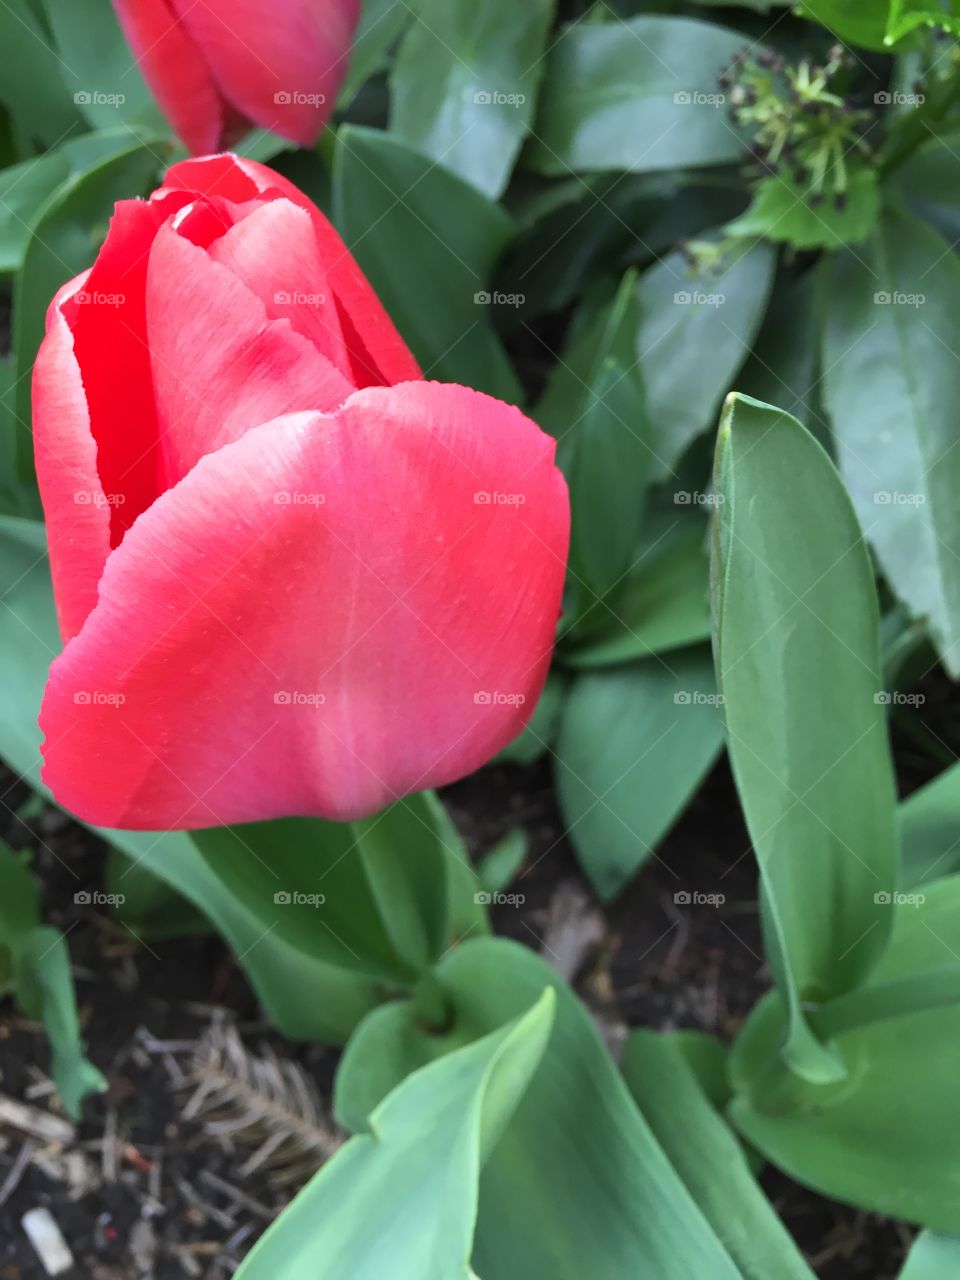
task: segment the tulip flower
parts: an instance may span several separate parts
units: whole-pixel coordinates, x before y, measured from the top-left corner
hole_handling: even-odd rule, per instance
[[[65,286],[53,301],[34,373],[35,452],[64,650],[52,665],[41,713],[45,781],[67,809],[98,825],[144,829],[192,828],[296,814],[351,819],[377,811],[405,793],[453,781],[478,767],[518,733],[536,704],[548,667],[560,604],[568,536],[568,499],[550,439],[518,409],[462,386],[427,382],[354,260],[326,218],[290,183],[261,165],[224,154],[177,164],[151,199],[120,202],[93,268]]]
[[[307,146],[314,142],[333,109],[337,92],[346,71],[352,39],[361,12],[359,0],[113,0],[117,16],[147,81],[175,131],[190,151],[199,156],[228,145],[254,124]]]

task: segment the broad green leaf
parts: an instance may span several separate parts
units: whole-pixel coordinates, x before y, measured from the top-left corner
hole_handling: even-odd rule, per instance
[[[636,1108],[583,1006],[545,961],[526,948],[497,938],[468,942],[443,957],[436,974],[452,1005],[452,1026],[446,1034],[430,1034],[418,1029],[402,1003],[374,1011],[361,1027],[341,1064],[335,1096],[350,1099],[350,1114],[366,1114],[391,1086],[424,1062],[488,1033],[523,1012],[547,985],[553,987],[557,1002],[553,1032],[542,1061],[512,1120],[484,1168],[472,1266],[478,1277],[518,1280],[549,1276],[552,1280],[624,1280],[625,1276],[655,1276],[659,1280],[690,1280],[690,1276],[735,1280],[742,1275],[683,1185]]]
[[[584,870],[599,895],[606,900],[614,896],[634,874],[672,826],[721,750],[722,724],[709,654],[699,648],[620,668],[584,674],[574,681],[565,708],[555,753],[558,800],[568,834]]]
[[[730,1065],[735,1097],[728,1114],[751,1144],[796,1180],[832,1198],[947,1233],[960,1234],[960,1169],[951,1137],[960,1124],[955,1065],[960,1049],[960,999],[945,1007],[925,1007],[923,991],[929,985],[934,1006],[945,970],[953,970],[955,986],[960,975],[956,949],[956,924],[960,911],[960,878],[953,875],[910,894],[888,894],[883,909],[894,920],[890,947],[865,988],[842,998],[850,1030],[836,1036],[835,1049],[849,1065],[849,1078],[833,1085],[816,1085],[797,1079],[777,1060],[785,1013],[779,996],[773,993],[755,1008],[734,1046]],[[892,1016],[883,1008],[892,1001],[895,1010],[905,983],[913,987],[913,999]],[[856,1027],[857,1001],[872,1021]],[[831,1006],[817,1012],[825,1018]]]
[[[60,186],[38,215],[14,288],[14,343],[17,360],[17,415],[23,423],[31,422],[29,372],[44,333],[46,310],[56,291],[71,278],[91,265],[103,239],[116,201],[134,196],[151,186],[164,162],[161,153],[139,144],[104,161]],[[20,475],[32,476],[32,450],[23,449],[20,456]]]
[[[891,46],[919,27],[927,27],[956,34],[960,34],[960,10],[955,0],[951,0],[945,5],[939,0],[890,0],[885,43]]]
[[[940,235],[911,215],[891,212],[863,251],[838,254],[829,265],[827,322],[823,358],[827,401],[837,445],[838,463],[866,534],[895,593],[917,617],[927,617],[932,638],[952,675],[960,675],[960,508],[956,503],[960,472],[955,403],[960,400],[960,322],[954,302],[960,292],[960,262]]]
[[[391,75],[391,132],[473,184],[493,200],[499,197],[506,185],[518,150],[531,125],[543,66],[546,37],[553,16],[554,0],[486,0],[479,4],[452,4],[447,0],[420,0],[415,19],[402,41]]]
[[[272,1020],[287,1036],[342,1043],[362,1016],[381,999],[379,986],[371,979],[320,962],[293,947],[278,931],[264,927],[260,916],[218,879],[201,858],[187,833],[152,833],[98,830],[100,835],[139,867],[148,869],[188,899],[223,935],[239,959]],[[0,664],[6,675],[5,695],[0,702],[0,756],[42,794],[47,794],[39,780],[39,734],[37,716],[49,663],[60,647],[46,558],[43,526],[34,521],[0,518]],[[123,871],[111,880],[111,892],[125,892]]]
[[[897,1280],[951,1280],[960,1273],[960,1239],[955,1236],[942,1236],[925,1230],[915,1240]]]
[[[145,123],[153,131],[166,132],[166,125],[143,79],[138,63],[123,34],[110,0],[84,0],[82,5],[55,0],[42,0],[53,33],[62,81],[66,94],[93,128],[106,129],[122,124],[132,126]],[[134,131],[129,141],[137,140]]]
[[[535,135],[528,152],[530,166],[549,175],[617,169],[638,172],[722,164],[742,158],[745,138],[727,121],[724,94],[718,90],[718,76],[744,45],[744,35],[709,23],[678,17],[647,16],[604,23],[580,22],[567,27],[553,47],[548,59]]]
[[[864,166],[852,169],[845,201],[839,207],[831,196],[818,203],[812,203],[808,185],[797,183],[790,174],[769,175],[759,183],[748,211],[725,228],[729,234],[747,237],[764,237],[775,242],[785,242],[800,250],[833,249],[846,244],[859,244],[875,229],[880,213],[879,191],[874,170]]]
[[[662,474],[670,474],[690,442],[714,422],[722,400],[747,355],[762,322],[773,277],[775,253],[770,245],[759,243],[751,247],[736,247],[716,270],[695,274],[683,254],[674,252],[643,273],[638,281],[639,323],[636,349],[646,391],[647,408],[654,433],[653,447]]]
[[[685,490],[677,495],[689,500],[674,507],[674,513],[657,513],[637,550],[635,561],[617,593],[584,618],[583,627],[573,627],[558,654],[565,665],[579,670],[605,667],[681,648],[709,639],[711,630],[708,596],[708,558],[704,520],[691,514],[694,495]]]
[[[363,0],[359,25],[353,40],[349,68],[339,95],[340,105],[349,104],[367,80],[382,68],[392,45],[414,18],[416,0]]]
[[[911,888],[960,871],[960,764],[956,764],[908,797],[900,806],[900,823],[903,865],[902,882],[905,887]]]
[[[785,1052],[793,1068],[812,1078],[840,1070],[813,1040],[803,1022],[802,1003],[847,991],[862,983],[886,948],[891,912],[874,896],[896,886],[898,863],[894,782],[882,705],[878,608],[871,565],[850,501],[826,452],[793,417],[736,394],[728,399],[720,426],[715,479],[717,494],[712,568],[715,623],[714,647],[730,756],[743,810],[761,869],[767,945],[776,977],[791,1007],[790,1037]]]
[[[106,1091],[107,1082],[99,1070],[85,1058],[80,1034],[69,954],[64,936],[52,927],[40,926],[31,930],[18,946],[15,958],[15,983],[18,1002],[28,1016],[42,1020],[50,1044],[52,1061],[51,1074],[64,1107],[74,1119],[79,1117],[84,1098],[91,1093]]]
[[[351,1138],[305,1187],[254,1248],[237,1273],[238,1280],[339,1280],[348,1275],[354,1280],[452,1280],[467,1276],[477,1217],[478,1182],[483,1161],[495,1146],[538,1066],[550,1036],[555,997],[548,986],[530,1010],[501,1029],[421,1068],[401,1083],[369,1115],[369,1132]]]
[[[81,116],[71,97],[61,85],[62,62],[47,31],[28,0],[5,0],[0,9],[0,101],[10,114],[21,153],[30,151],[37,143],[51,148],[82,127]]]
[[[30,223],[40,207],[66,178],[71,170],[63,151],[58,150],[41,157],[29,159],[0,171],[0,272],[7,273],[14,271],[19,267],[29,238]]]
[[[960,237],[960,169],[955,162],[960,144],[960,133],[955,129],[938,136],[930,136],[895,169],[890,178],[910,210],[930,223],[952,244]]]
[[[521,392],[491,323],[492,312],[511,303],[489,289],[493,266],[513,231],[508,215],[465,182],[392,137],[375,130],[346,125],[338,131],[334,167],[334,221],[429,378],[462,383],[517,403]]]
[[[845,42],[877,51],[886,49],[885,40],[890,0],[799,0],[795,8],[799,15],[826,27]]]
[[[521,827],[514,827],[496,845],[485,853],[479,863],[477,870],[478,877],[487,897],[504,892],[517,876],[527,855],[528,839],[526,831]]]
[[[548,676],[533,714],[522,732],[495,756],[495,763],[507,763],[530,764],[541,758],[551,747],[555,739],[568,683],[563,676],[554,669]]]
[[[114,915],[138,939],[160,939],[204,934],[210,932],[210,923],[192,903],[167,882],[161,879],[142,863],[133,861],[114,846],[109,848],[104,880],[107,892],[114,897]]]
[[[704,1092],[673,1039],[652,1031],[642,1030],[631,1033],[624,1050],[623,1073],[633,1097],[681,1179],[748,1280],[813,1280],[813,1274],[757,1183],[739,1141]]]

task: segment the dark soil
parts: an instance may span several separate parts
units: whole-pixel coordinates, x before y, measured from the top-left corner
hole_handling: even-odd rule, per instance
[[[77,1261],[68,1277],[86,1280],[181,1280],[184,1276],[226,1277],[290,1194],[263,1172],[240,1173],[249,1151],[233,1149],[181,1114],[191,1090],[176,1086],[179,1070],[189,1069],[189,1045],[206,1031],[218,1010],[227,1010],[251,1051],[267,1041],[279,1055],[298,1061],[328,1097],[336,1051],[288,1044],[268,1028],[236,963],[216,937],[186,938],[142,945],[107,915],[73,902],[77,873],[85,886],[102,884],[104,851],[101,843],[55,810],[21,812],[31,793],[8,775],[0,781],[0,833],[17,848],[30,847],[44,888],[46,919],[68,933],[88,1051],[110,1080],[109,1094],[88,1101],[73,1151],[80,1153],[90,1185],[44,1158],[43,1140],[24,1155],[24,1133],[0,1128],[0,1280],[40,1280],[44,1273],[20,1225],[24,1212],[48,1205]],[[729,1039],[770,981],[764,966],[756,901],[756,871],[727,768],[720,764],[664,846],[616,902],[602,909],[603,933],[581,967],[577,987],[594,1010],[612,1021],[665,1028],[693,1026]],[[526,901],[494,912],[496,930],[540,950],[558,894],[575,886],[589,899],[556,811],[548,763],[535,765],[493,767],[447,790],[446,801],[476,856],[517,824],[529,834],[529,854],[517,885]],[[912,1231],[832,1202],[768,1169],[763,1184],[822,1280],[886,1280],[896,1274]],[[6,1005],[0,1018],[0,1094],[56,1112],[45,1072],[48,1056],[43,1033]],[[722,907],[675,908],[672,895],[681,889],[726,895]],[[8,1194],[2,1185],[19,1159],[24,1172]]]

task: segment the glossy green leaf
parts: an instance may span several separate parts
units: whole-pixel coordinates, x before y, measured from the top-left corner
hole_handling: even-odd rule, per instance
[[[382,998],[376,981],[316,960],[296,949],[223,883],[197,854],[195,845],[185,832],[160,833],[98,830],[100,835],[139,867],[148,869],[194,904],[224,936],[239,959],[272,1020],[287,1036],[342,1043],[363,1015]],[[46,558],[43,526],[31,521],[0,517],[0,663],[7,677],[0,713],[0,755],[37,790],[46,795],[39,778],[39,732],[36,719],[49,663],[60,647]],[[117,872],[110,890],[125,893],[124,872]]]
[[[133,197],[153,184],[164,161],[162,154],[138,144],[104,161],[60,186],[38,215],[23,262],[14,286],[14,343],[17,359],[17,414],[22,423],[30,423],[30,378],[26,375],[31,368],[44,333],[46,309],[58,288],[92,263],[104,237],[116,200]],[[26,448],[20,454],[20,474],[26,477],[32,475],[32,451]]]
[[[888,894],[882,909],[894,919],[891,945],[865,988],[843,998],[852,1029],[836,1037],[835,1048],[849,1066],[848,1079],[828,1086],[804,1082],[785,1070],[777,1055],[784,1024],[783,1002],[774,994],[755,1008],[734,1046],[730,1068],[735,1095],[729,1114],[746,1138],[792,1177],[830,1197],[947,1233],[960,1234],[960,1169],[950,1137],[960,1123],[955,1066],[960,1047],[960,999],[947,1007],[925,1007],[923,989],[948,968],[960,975],[956,951],[956,924],[960,910],[960,877],[948,877],[908,894]],[[909,982],[915,997],[892,1017],[884,1014],[884,1003]],[[855,1027],[857,1000],[873,1021]]]
[[[499,938],[467,943],[443,957],[436,974],[452,1005],[452,1027],[443,1035],[418,1030],[407,1005],[397,1004],[374,1011],[358,1030],[341,1063],[336,1090],[340,1118],[368,1112],[391,1086],[420,1064],[487,1033],[523,1012],[547,985],[553,987],[557,1001],[554,1029],[541,1065],[484,1170],[472,1266],[478,1276],[514,1280],[550,1275],[551,1280],[623,1280],[625,1275],[656,1276],[658,1280],[688,1280],[692,1275],[728,1280],[742,1276],[683,1185],[634,1104],[583,1006],[545,961],[526,948]]]
[[[951,1280],[960,1273],[960,1237],[939,1235],[926,1230],[918,1236],[911,1247],[903,1268],[899,1274],[898,1280]]]
[[[478,1182],[482,1163],[495,1146],[537,1068],[550,1035],[555,997],[548,986],[528,1012],[498,1030],[419,1069],[385,1098],[369,1116],[369,1131],[348,1141],[302,1191],[256,1245],[237,1273],[239,1280],[339,1280],[346,1275],[359,1280],[451,1280],[468,1277],[477,1210]]]
[[[69,174],[69,165],[62,151],[54,151],[44,156],[27,160],[0,171],[0,272],[9,273],[19,268],[29,237],[29,225],[38,210]]]
[[[960,763],[948,768],[930,782],[910,795],[900,806],[900,823],[903,865],[902,882],[908,889],[960,871]]]
[[[495,199],[503,192],[521,144],[531,125],[543,66],[546,37],[553,16],[554,0],[487,0],[479,5],[452,4],[447,0],[420,0],[417,14],[400,47],[390,78],[391,98],[390,131]]]
[[[513,230],[508,215],[465,182],[396,139],[375,130],[346,126],[338,130],[334,167],[334,221],[429,379],[463,383],[516,403],[521,391],[490,321],[493,310],[511,304],[489,290],[494,265]]]
[[[653,446],[661,473],[669,475],[691,441],[714,423],[720,404],[748,353],[762,321],[773,278],[776,254],[770,245],[759,243],[750,248],[736,247],[716,271],[695,274],[682,253],[672,253],[642,274],[637,285],[640,318],[636,348],[646,391],[647,407],[654,434]]]
[[[613,897],[634,874],[672,826],[721,750],[722,724],[709,654],[700,648],[620,668],[583,674],[573,683],[565,707],[559,738],[555,749],[557,794],[567,832],[584,870],[599,895],[606,899]]]
[[[885,40],[890,0],[811,0],[799,0],[796,7],[799,15],[824,26],[847,43],[878,51],[886,49]]]
[[[839,465],[865,531],[893,590],[915,617],[928,617],[931,636],[951,674],[960,675],[960,511],[955,498],[960,485],[960,458],[953,405],[960,397],[960,322],[954,302],[960,291],[960,262],[940,235],[909,214],[889,213],[869,245],[856,253],[838,254],[829,266],[827,323],[824,342],[826,401],[832,419]]]
[[[730,755],[744,813],[761,869],[767,944],[775,974],[791,1006],[791,1035],[785,1051],[794,1069],[812,1077],[839,1069],[813,1041],[803,1022],[801,1002],[849,990],[862,982],[885,950],[891,914],[874,896],[896,886],[898,862],[894,783],[882,704],[878,609],[871,565],[850,501],[826,452],[792,416],[744,397],[729,397],[718,438],[715,483],[721,502],[716,509],[712,568],[715,622],[714,645]]]
[[[689,18],[648,16],[602,23],[580,22],[567,27],[550,52],[534,138],[528,151],[530,166],[550,175],[617,169],[637,172],[721,164],[742,158],[745,139],[727,120],[724,96],[717,83],[720,72],[743,46],[743,34]]]
[[[636,553],[634,564],[616,594],[585,617],[582,627],[573,627],[559,653],[564,665],[580,670],[610,666],[681,648],[709,639],[711,627],[709,610],[708,565],[705,520],[692,513],[694,495],[685,490],[678,495],[691,500],[674,507],[673,512],[659,512],[651,520]]]
[[[748,1280],[813,1280],[813,1274],[755,1179],[740,1143],[702,1089],[673,1038],[651,1031],[633,1031],[624,1047],[623,1074],[633,1097],[681,1179]]]
[[[761,236],[773,241],[787,243],[800,250],[831,249],[847,244],[859,244],[874,230],[880,214],[880,200],[875,171],[862,165],[850,173],[846,198],[839,206],[830,196],[816,204],[811,199],[808,186],[798,183],[787,173],[765,177],[758,185],[751,204],[743,215],[727,226],[728,234],[750,237]]]

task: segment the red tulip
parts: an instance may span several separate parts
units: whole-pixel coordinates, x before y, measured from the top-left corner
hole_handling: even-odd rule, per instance
[[[359,0],[113,0],[115,10],[145,77],[176,133],[194,155],[218,150],[255,124],[306,146],[314,142],[334,107],[336,94],[345,73],[360,9]]]
[[[427,382],[347,249],[322,214],[286,180],[253,162],[221,155],[178,164],[149,201],[121,201],[94,267],[63,288],[52,304],[34,375],[35,450],[64,652],[53,663],[42,710],[44,778],[62,804],[99,826],[187,828],[297,814],[344,819],[372,813],[405,793],[451,781],[477,768],[521,729],[545,680],[560,601],[568,534],[568,502],[551,440],[517,409],[464,387]]]

